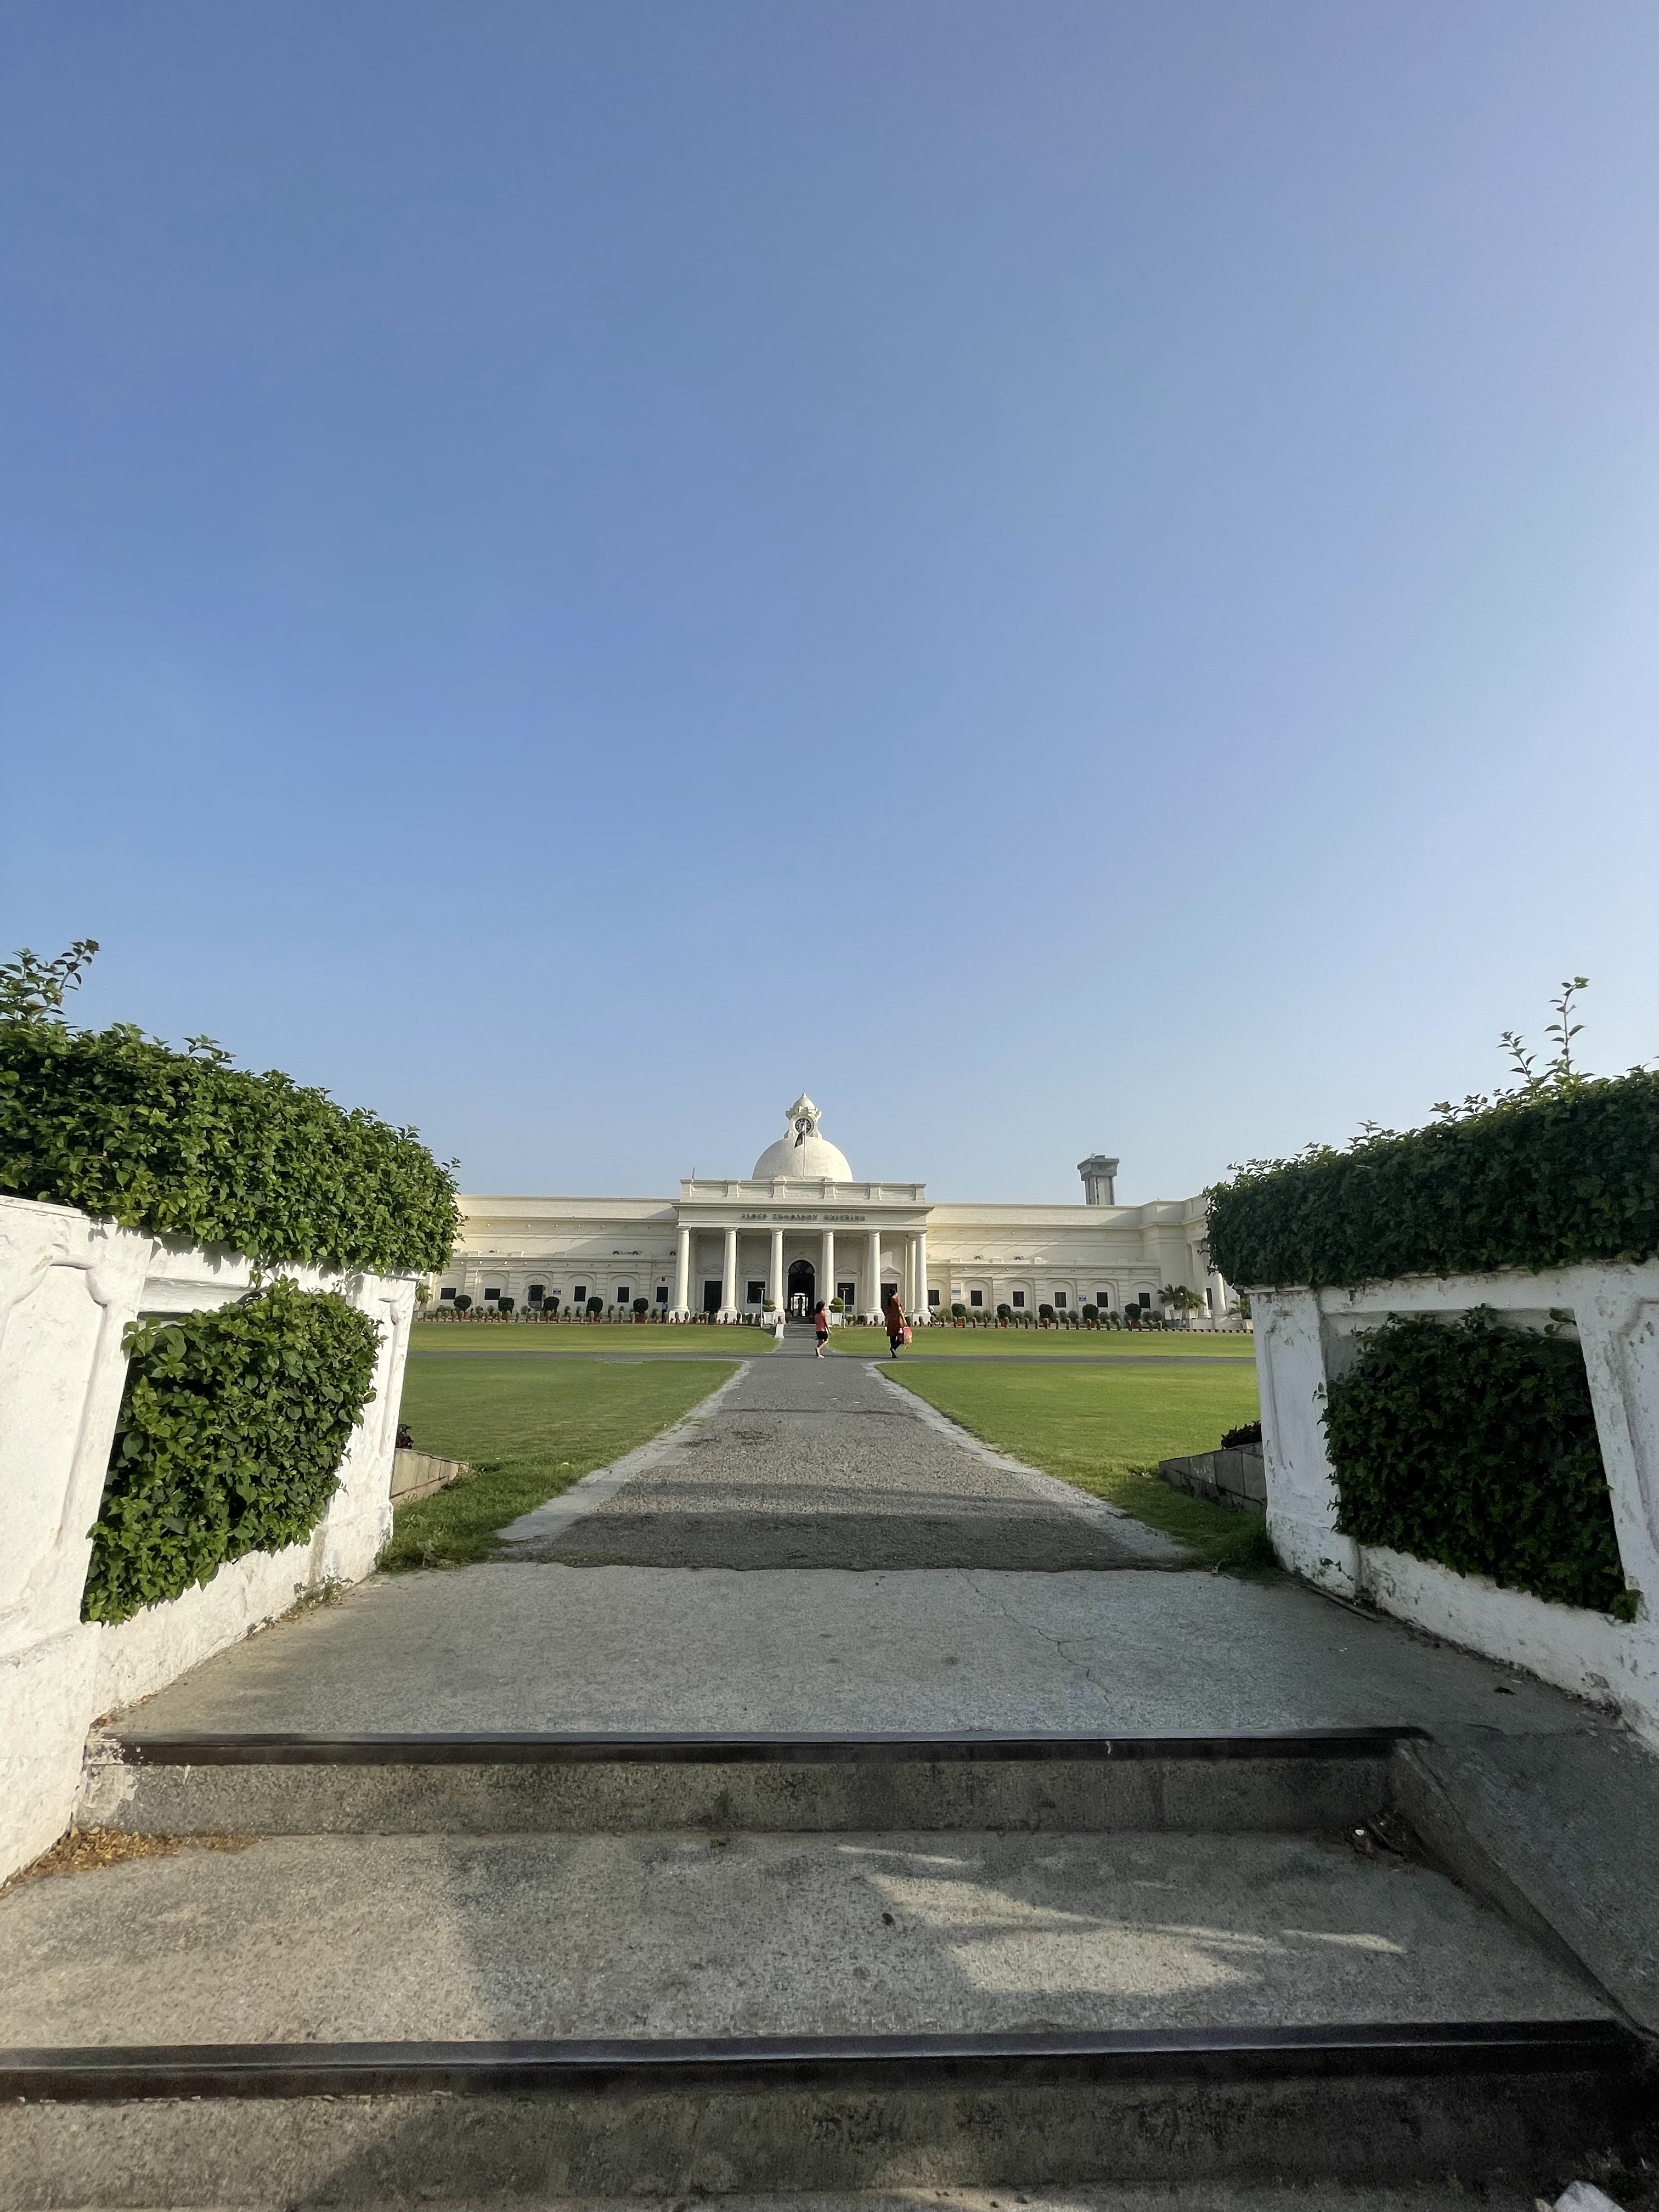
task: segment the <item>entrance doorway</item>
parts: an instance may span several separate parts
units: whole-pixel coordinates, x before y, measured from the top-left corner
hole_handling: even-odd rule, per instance
[[[810,1316],[817,1303],[815,1268],[811,1261],[800,1259],[789,1266],[787,1282],[787,1304],[789,1314],[793,1317],[805,1318]]]
[[[703,1283],[702,1310],[706,1316],[718,1315],[721,1309],[722,1283],[718,1279],[708,1279]]]

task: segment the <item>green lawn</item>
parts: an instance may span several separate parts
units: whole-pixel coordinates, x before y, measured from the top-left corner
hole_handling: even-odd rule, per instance
[[[407,1364],[400,1413],[420,1449],[469,1462],[477,1472],[472,1479],[399,1510],[381,1566],[392,1570],[464,1565],[496,1556],[495,1532],[507,1522],[668,1427],[730,1376],[736,1363],[730,1358],[643,1361],[636,1367],[593,1360],[532,1360],[517,1370],[494,1360],[475,1367],[465,1359],[426,1359],[416,1350]],[[473,1331],[440,1323],[433,1335],[532,1336],[532,1331]],[[638,1330],[640,1337],[670,1332]]]
[[[1224,1430],[1258,1418],[1256,1378],[1250,1370],[1141,1367],[1050,1367],[996,1363],[981,1364],[905,1364],[903,1354],[884,1371],[992,1446],[1116,1505],[1191,1546],[1195,1565],[1266,1565],[1262,1520],[1189,1497],[1143,1471],[1160,1459],[1213,1449]]]
[[[775,1349],[775,1340],[769,1329],[744,1325],[672,1325],[599,1322],[582,1324],[448,1322],[416,1322],[411,1330],[410,1353],[430,1350],[498,1353],[556,1352],[582,1355],[623,1351],[631,1355],[672,1353],[684,1357],[750,1358]]]
[[[962,1357],[966,1356],[1121,1357],[1132,1356],[1221,1358],[1249,1362],[1254,1359],[1254,1338],[1248,1334],[1219,1334],[1166,1331],[939,1328],[915,1330],[910,1353]],[[890,1343],[880,1328],[851,1325],[831,1331],[831,1348],[847,1354],[887,1357]],[[902,1349],[900,1363],[908,1356]]]

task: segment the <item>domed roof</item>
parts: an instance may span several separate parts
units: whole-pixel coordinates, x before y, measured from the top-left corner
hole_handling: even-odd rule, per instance
[[[820,1113],[812,1102],[804,1093],[787,1111],[786,1135],[763,1151],[754,1167],[753,1180],[764,1181],[780,1177],[810,1180],[852,1181],[852,1170],[842,1152],[819,1133]]]

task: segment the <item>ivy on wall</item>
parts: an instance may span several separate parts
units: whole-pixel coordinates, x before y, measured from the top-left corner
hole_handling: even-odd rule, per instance
[[[131,1325],[124,1340],[130,1360],[82,1601],[82,1618],[112,1623],[208,1580],[221,1564],[254,1551],[273,1552],[310,1535],[327,1507],[349,1437],[372,1396],[380,1328],[333,1291],[307,1291],[281,1278],[229,1307]]]
[[[1499,1326],[1488,1308],[1446,1322],[1418,1316],[1395,1316],[1364,1335],[1355,1367],[1329,1385],[1324,1421],[1340,1494],[1339,1529],[1368,1545],[1382,1546],[1559,1602],[1633,1618],[1636,1594],[1626,1590],[1582,1352],[1573,1340]]]
[[[0,1192],[73,1206],[131,1229],[241,1250],[258,1261],[396,1274],[430,1273],[447,1264],[459,1227],[453,1176],[408,1130],[392,1127],[369,1111],[343,1109],[321,1090],[298,1085],[284,1074],[243,1073],[204,1039],[181,1054],[126,1025],[82,1032],[40,1012],[0,1019]]]
[[[1348,1285],[1415,1274],[1447,1275],[1511,1267],[1547,1270],[1583,1261],[1640,1260],[1659,1253],[1659,1075],[1640,1071],[1616,1079],[1574,1078],[1522,1091],[1410,1133],[1367,1135],[1347,1151],[1313,1150],[1297,1161],[1254,1163],[1208,1194],[1210,1261],[1229,1280],[1249,1286]]]

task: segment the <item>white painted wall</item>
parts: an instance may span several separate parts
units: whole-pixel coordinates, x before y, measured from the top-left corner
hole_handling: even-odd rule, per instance
[[[50,1845],[69,1824],[85,1736],[93,1719],[145,1696],[328,1583],[356,1582],[368,1572],[391,1528],[390,1472],[414,1293],[414,1281],[284,1267],[305,1288],[334,1288],[383,1326],[373,1399],[347,1447],[340,1485],[312,1539],[276,1554],[252,1554],[222,1567],[207,1584],[111,1627],[80,1620],[82,1595],[125,1372],[121,1334],[135,1317],[222,1305],[249,1287],[252,1268],[240,1255],[193,1249],[96,1223],[74,1209],[0,1196],[0,1880]]]
[[[1330,1290],[1263,1289],[1251,1291],[1267,1475],[1269,1534],[1282,1564],[1338,1595],[1360,1597],[1450,1642],[1522,1667],[1567,1690],[1614,1704],[1643,1737],[1659,1747],[1659,1261],[1401,1281]],[[1630,1625],[1510,1589],[1386,1549],[1364,1547],[1336,1531],[1337,1492],[1322,1422],[1327,1382],[1352,1362],[1356,1334],[1395,1313],[1461,1313],[1486,1304],[1519,1325],[1541,1325],[1552,1312],[1571,1311],[1583,1352],[1626,1580],[1642,1594],[1638,1619]]]

